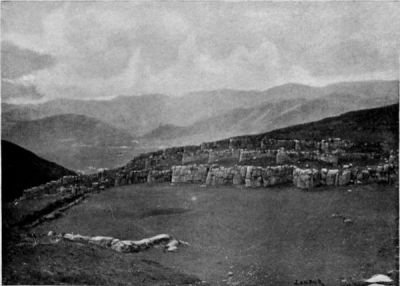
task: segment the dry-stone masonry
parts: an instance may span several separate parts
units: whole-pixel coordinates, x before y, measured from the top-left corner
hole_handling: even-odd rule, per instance
[[[185,165],[183,166],[173,166],[172,169],[172,174],[171,183],[204,183],[206,180],[209,167],[208,165]]]
[[[123,167],[110,170],[104,170],[96,174],[88,175],[70,176],[25,190],[23,197],[35,197],[47,194],[84,193],[105,189],[109,187],[141,183],[182,182],[215,185],[227,184],[244,185],[251,187],[270,186],[283,183],[292,182],[300,188],[311,188],[318,185],[337,186],[346,185],[352,183],[391,182],[397,178],[394,171],[398,169],[396,158],[397,150],[389,154],[381,144],[356,143],[336,138],[318,141],[274,139],[259,135],[254,136],[244,136],[204,143],[199,146],[189,146],[166,149],[139,155]],[[348,163],[359,161],[377,162],[387,156],[386,164],[380,166],[364,167],[355,167]],[[317,169],[301,169],[292,166],[302,164],[307,167],[308,161],[320,162],[327,168]],[[225,167],[213,165],[214,164],[224,165]]]
[[[172,174],[172,170],[168,169],[170,170],[151,170],[148,174],[147,182],[150,183],[156,183],[171,182]]]
[[[208,163],[210,164],[215,163],[222,162],[220,161],[238,162],[240,157],[240,150],[236,149],[228,149],[224,150],[211,150],[209,153]]]
[[[362,168],[356,167],[345,166],[345,168],[339,169],[329,169],[323,168],[319,170],[315,169],[307,169],[295,168],[293,172],[293,184],[300,189],[310,189],[320,185],[335,186],[344,186],[353,183],[358,184],[362,184],[375,182],[382,183],[390,183],[396,181],[397,175],[392,164],[385,164],[383,165],[379,165],[373,168],[369,167]]]
[[[293,170],[294,167],[290,165],[284,165],[280,166],[275,166],[263,168],[264,167],[247,166],[245,181],[245,187],[268,187],[287,183],[292,182]]]
[[[209,154],[209,150],[203,150],[198,146],[186,146],[185,148],[184,146],[184,151],[182,157],[182,164],[184,165],[196,163],[199,164],[203,164],[208,162]],[[179,163],[175,165],[180,165],[180,163]]]
[[[202,143],[201,146],[200,144],[202,150],[222,150],[229,149],[230,139],[226,139],[217,141],[211,142]]]
[[[239,162],[245,162],[258,160],[263,159],[267,161],[275,163],[276,162],[277,150],[240,150]]]
[[[243,137],[238,137],[230,138],[229,147],[229,149],[240,149],[255,150],[260,149],[261,145],[260,144],[260,139],[256,136],[241,136]]]

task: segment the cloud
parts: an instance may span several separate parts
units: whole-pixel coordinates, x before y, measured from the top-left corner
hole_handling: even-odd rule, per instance
[[[31,85],[48,99],[61,97],[78,98],[100,98],[147,93],[165,93],[174,95],[196,90],[225,88],[246,89],[265,89],[274,85],[289,82],[296,82],[319,85],[340,79],[372,79],[376,77],[394,78],[398,76],[398,51],[400,35],[399,5],[392,3],[346,3],[342,2],[316,3],[260,2],[242,3],[220,2],[201,3],[195,2],[153,2],[149,3],[131,2],[77,2],[29,4],[2,4],[6,9],[2,16],[3,30],[2,40],[12,43],[24,51],[29,50],[34,62],[41,62],[22,71],[12,71],[25,56],[4,56],[8,69],[2,77],[11,77],[19,84]],[[39,57],[43,54],[51,59],[51,64]],[[23,8],[23,17],[16,13]]]
[[[2,63],[1,74],[2,78],[6,78],[10,79],[22,77],[35,71],[38,70],[51,67],[54,63],[54,59],[50,55],[42,54],[29,50],[19,48],[19,47],[11,43],[5,41],[1,43],[1,53]]]

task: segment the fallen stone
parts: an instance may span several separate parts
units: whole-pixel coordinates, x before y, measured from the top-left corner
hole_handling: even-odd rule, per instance
[[[368,279],[363,280],[368,283],[390,283],[394,281],[388,276],[383,274],[377,274],[375,275]]]
[[[348,218],[347,218],[342,221],[346,224],[350,224],[354,222],[350,219]]]
[[[96,237],[91,237],[91,240],[90,238],[89,243],[95,244],[98,245],[105,247],[107,247],[111,246],[112,242],[114,239],[113,237],[95,236]]]
[[[97,236],[93,237],[71,234],[65,234],[61,237],[68,240],[78,242],[84,242],[98,245],[106,248],[110,248],[118,252],[124,253],[128,253],[137,252],[141,250],[147,249],[151,247],[159,245],[164,246],[166,251],[172,252],[178,250],[178,245],[188,245],[188,243],[183,241],[178,240],[167,234],[162,234],[147,238],[138,241],[126,240],[121,240],[111,237],[101,236]]]

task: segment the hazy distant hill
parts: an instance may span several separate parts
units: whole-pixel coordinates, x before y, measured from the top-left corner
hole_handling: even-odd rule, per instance
[[[87,170],[90,166],[98,168],[101,167],[110,167],[121,164],[130,158],[134,148],[133,139],[131,135],[99,120],[82,115],[70,114],[65,114],[28,121],[21,121],[10,127],[3,130],[3,138],[31,150],[47,159],[54,161],[72,169],[82,169]]]
[[[150,130],[154,128],[161,122],[163,122],[161,109],[166,104],[163,102],[169,98],[161,95],[147,95],[145,96],[119,97],[112,100],[82,100],[60,99],[50,101],[40,104],[14,105],[8,107],[9,111],[5,113],[3,118],[10,120],[13,118],[21,118],[32,120],[62,114],[75,114],[84,115],[98,119],[120,129],[128,131],[132,134],[136,134],[141,132],[141,130]]]
[[[80,114],[92,117],[129,132],[133,136],[141,136],[146,134],[162,125],[171,124],[179,126],[187,126],[232,112],[242,111],[246,113],[251,112],[243,109],[254,108],[255,112],[260,112],[268,104],[279,104],[283,101],[288,102],[288,109],[294,108],[290,101],[302,99],[307,100],[312,100],[328,96],[332,94],[350,96],[355,100],[363,99],[363,105],[359,108],[380,106],[398,101],[398,81],[368,81],[363,82],[340,83],[321,87],[314,87],[297,84],[287,84],[271,88],[264,91],[245,91],[224,89],[220,90],[193,92],[180,97],[171,97],[163,95],[122,96],[109,100],[79,100],[59,99],[40,104],[18,105],[9,105],[3,109],[2,117],[4,125],[14,124],[16,120],[31,120],[59,114]],[[6,99],[6,94],[1,96]],[[265,124],[261,119],[260,124]],[[309,118],[313,120],[318,118]]]
[[[66,175],[74,175],[75,173],[60,166],[39,157],[33,153],[19,146],[7,141],[3,140],[1,141],[2,153],[2,200],[9,201],[20,196],[23,190],[35,186],[54,180]]]
[[[381,106],[397,102],[397,99],[391,96],[364,97],[360,95],[342,94],[331,94],[326,96],[313,99],[307,99],[303,98],[277,101],[272,103],[266,103],[256,107],[235,109],[223,114],[200,121],[186,127],[169,127],[162,126],[145,135],[141,141],[145,140],[147,144],[152,145],[172,146],[174,145],[195,144],[202,141],[210,141],[243,134],[255,134],[301,123],[309,122],[341,114],[345,112],[355,110]]]

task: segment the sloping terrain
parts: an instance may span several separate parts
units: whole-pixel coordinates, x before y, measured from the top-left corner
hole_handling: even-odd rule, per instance
[[[242,134],[256,134],[298,124],[322,119],[331,116],[342,114],[345,112],[372,107],[382,106],[381,98],[374,102],[372,99],[365,99],[359,96],[337,94],[334,94],[321,98],[309,100],[304,99],[277,101],[279,102],[265,104],[258,107],[237,109],[221,115],[201,121],[186,127],[161,126],[157,129],[147,134],[142,138],[147,143],[151,145],[163,145],[168,146],[192,144],[197,144],[203,141],[212,141]],[[375,125],[375,121],[368,120],[368,123]],[[388,100],[387,104],[395,102],[397,100]],[[356,124],[363,124],[362,120],[353,123]],[[352,120],[351,116],[342,120]],[[382,115],[386,112],[382,109]],[[326,130],[326,125],[322,127]]]
[[[264,109],[268,109],[268,104],[280,104],[284,102],[288,105],[283,107],[282,113],[290,110],[294,107],[291,102],[303,99],[312,100],[327,97],[333,94],[351,96],[355,109],[375,107],[393,103],[398,100],[398,81],[368,81],[358,82],[340,83],[323,87],[314,87],[297,84],[287,84],[271,88],[264,91],[245,91],[224,89],[220,90],[193,92],[180,97],[173,97],[156,94],[137,96],[122,96],[109,100],[80,100],[58,99],[39,104],[13,105],[3,106],[2,120],[6,125],[17,120],[32,120],[49,116],[69,113],[89,116],[103,121],[120,129],[126,130],[133,136],[141,136],[157,128],[162,124],[172,124],[180,126],[188,126],[206,120],[214,121],[220,119],[219,115],[231,112],[233,116],[242,109],[256,108],[245,112],[261,114]],[[246,121],[237,128],[230,127],[238,136],[250,121]],[[251,132],[261,132],[267,129],[261,129],[256,122],[254,126],[250,124]],[[309,116],[311,121],[320,119],[318,111],[314,110]],[[266,116],[264,120],[258,120],[260,125],[275,118]],[[1,97],[6,98],[6,93]],[[287,126],[293,123],[287,123]],[[280,126],[271,126],[275,128]]]
[[[133,138],[127,133],[96,119],[81,115],[69,114],[65,114],[29,121],[20,121],[12,126],[3,130],[3,138],[30,150],[48,159],[73,169],[86,169],[92,166],[97,168],[104,167],[112,167],[123,163],[131,153],[134,147]]]
[[[398,149],[399,123],[399,103],[387,106],[376,108],[349,112],[339,116],[328,118],[315,122],[297,125],[272,131],[265,134],[272,138],[281,139],[294,138],[298,139],[319,140],[330,137],[336,137],[351,140],[355,142],[364,142],[377,143],[384,142],[394,149]]]
[[[156,261],[147,259],[142,259],[134,254],[130,255],[122,254],[93,245],[85,245],[78,243],[63,241],[56,243],[44,237],[41,243],[36,245],[33,239],[23,241],[16,239],[20,246],[16,247],[7,240],[3,248],[3,269],[2,285],[9,285],[21,284],[30,285],[204,285],[197,277],[183,273],[175,269],[162,265]]]
[[[54,163],[41,158],[29,151],[8,141],[3,140],[1,141],[2,153],[2,199],[5,201],[9,201],[20,196],[23,190],[35,186],[46,183],[46,182],[57,179],[66,175],[74,175],[76,173]]]

